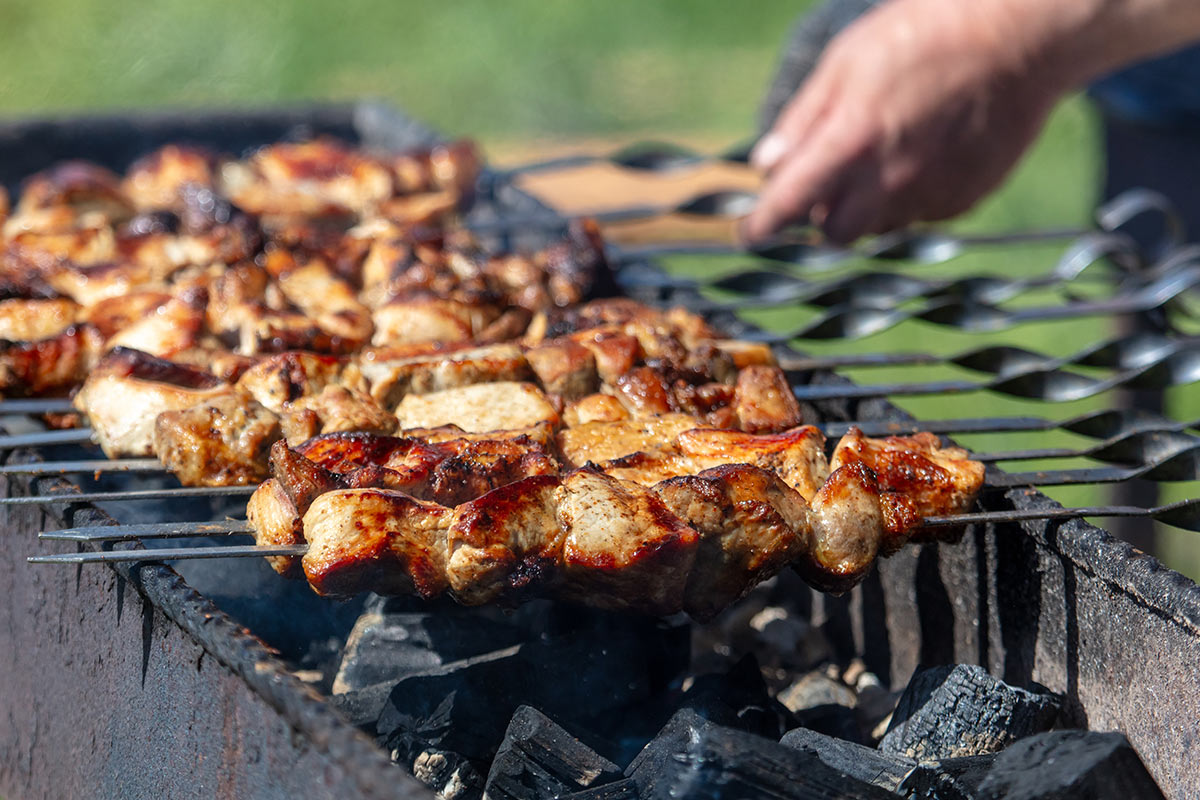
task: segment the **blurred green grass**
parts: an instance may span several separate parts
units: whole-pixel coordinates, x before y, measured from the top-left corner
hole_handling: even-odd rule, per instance
[[[339,3],[164,0],[156,3],[104,2],[97,0],[10,0],[0,4],[0,116],[151,107],[257,106],[370,97],[385,99],[449,133],[475,136],[486,145],[528,139],[668,137],[684,133],[701,140],[734,142],[753,132],[755,112],[790,25],[810,1],[764,0],[738,5],[712,0],[610,0],[604,3],[465,0],[455,3],[348,1]],[[995,231],[1087,223],[1101,173],[1097,124],[1085,100],[1076,96],[1063,103],[1026,159],[1002,189],[953,226],[961,230]],[[946,354],[994,343],[1009,343],[1060,356],[1113,334],[1111,320],[1040,324],[981,336],[914,321],[860,341],[801,344],[812,353],[912,350]],[[898,404],[926,419],[1011,414],[1065,418],[1112,403],[1111,396],[1052,406],[982,393],[957,396],[899,399]],[[1062,248],[1051,245],[976,252],[941,266],[910,268],[924,276],[1043,274],[1051,268]],[[1174,568],[1200,577],[1200,552],[1191,535],[1160,526],[1160,553]],[[1088,441],[1068,434],[963,437],[965,444],[981,449],[1079,445]],[[904,381],[981,376],[950,367],[934,369],[853,370],[849,374],[859,382]],[[1171,413],[1178,418],[1200,417],[1198,394],[1185,388],[1168,392]],[[674,269],[696,274],[729,271],[729,260],[693,259],[673,262]],[[758,315],[764,324],[791,327],[814,315],[809,308]],[[1103,502],[1101,489],[1050,490],[1066,504]],[[1167,486],[1169,500],[1197,494],[1194,483]],[[1057,302],[1053,295],[1041,295],[1035,303]],[[864,264],[853,269],[899,268]]]

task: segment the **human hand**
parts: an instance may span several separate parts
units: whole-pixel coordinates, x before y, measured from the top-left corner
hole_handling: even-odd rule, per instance
[[[768,176],[756,208],[743,222],[742,236],[750,242],[759,241],[789,224],[812,220],[832,240],[846,243],[864,234],[889,231],[915,221],[943,219],[965,211],[1003,179],[1039,131],[1056,99],[1071,85],[1067,71],[1039,58],[1039,45],[1053,35],[1048,26],[1039,31],[1037,16],[1011,14],[1004,2],[953,2],[949,0],[891,0],[858,20],[831,42],[817,67],[755,149],[751,162]]]

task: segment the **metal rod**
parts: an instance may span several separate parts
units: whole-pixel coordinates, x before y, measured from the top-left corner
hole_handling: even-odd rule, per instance
[[[17,399],[0,401],[0,415],[54,413],[71,412],[76,410],[70,398],[34,398],[30,399]]]
[[[183,559],[278,556],[303,556],[307,551],[307,545],[282,545],[276,546],[232,545],[219,546],[117,550],[111,551],[67,553],[28,557],[27,562],[41,564],[73,564],[135,562],[152,562]]]
[[[252,494],[258,486],[240,486],[199,487],[185,487],[137,490],[72,493],[65,493],[47,495],[4,497],[0,498],[0,505],[25,505],[115,501],[129,501],[151,499],[168,499],[196,497],[245,496]]]
[[[100,459],[33,462],[0,466],[0,475],[43,475],[77,473],[122,472],[135,473],[153,473],[166,471],[164,465],[155,458],[142,458],[140,459]]]
[[[247,520],[230,520],[218,522],[192,522],[142,523],[136,524],[89,526],[49,531],[39,533],[39,538],[43,539],[77,541],[120,541],[151,538],[174,538],[192,536],[227,535],[253,533]]]
[[[1130,506],[1103,506],[1067,508],[1017,509],[927,517],[921,527],[941,527],[971,524],[988,524],[1055,519],[1071,519],[1089,517],[1135,517],[1155,519],[1187,530],[1200,531],[1200,498],[1147,509]],[[185,559],[238,557],[301,556],[307,552],[309,546],[300,544],[272,546],[247,545],[115,550],[111,551],[68,553],[28,557],[30,563],[82,564],[87,563],[150,562]]]
[[[17,434],[0,436],[0,450],[7,450],[23,448],[32,448],[64,444],[76,444],[92,442],[93,431],[89,428],[74,428],[62,430],[42,431],[25,434]]]

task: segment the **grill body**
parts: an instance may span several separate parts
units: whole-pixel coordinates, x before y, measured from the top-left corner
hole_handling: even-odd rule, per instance
[[[247,630],[170,567],[154,564],[73,569],[28,566],[24,556],[52,549],[36,543],[39,530],[104,522],[105,512],[83,504],[46,511],[21,505],[1,509],[0,630],[5,630],[0,677],[0,795],[16,797],[279,797],[398,798],[431,796],[364,735],[340,719],[252,630]],[[969,528],[960,543],[912,547],[885,561],[860,587],[840,598],[811,594],[812,614],[844,657],[858,655],[891,686],[903,685],[917,664],[977,662],[1012,683],[1036,681],[1067,695],[1069,722],[1098,730],[1119,729],[1127,734],[1169,797],[1200,796],[1198,721],[1200,717],[1200,588],[1092,526],[1075,521]],[[63,158],[89,158],[119,170],[140,154],[167,141],[190,141],[233,152],[280,138],[326,133],[372,145],[400,147],[429,142],[433,133],[385,107],[361,105],[276,112],[161,115],[23,123],[0,127],[0,180],[14,190],[22,177]],[[908,419],[884,400],[817,404],[827,420]],[[67,489],[62,479],[12,478],[2,486],[8,496]],[[1019,490],[988,499],[991,509],[1053,505],[1038,492]],[[534,200],[506,186],[497,193],[493,214],[537,209]],[[731,316],[714,320],[734,336],[741,324]],[[818,372],[813,382],[839,382],[840,377]]]

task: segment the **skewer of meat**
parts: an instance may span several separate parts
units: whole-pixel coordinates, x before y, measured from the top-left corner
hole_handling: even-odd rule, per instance
[[[966,460],[962,451],[922,437],[870,440],[852,433],[835,452],[834,469],[824,464],[823,441],[814,428],[773,436],[702,430],[681,431],[674,439],[678,457],[673,477],[643,474],[632,480],[618,477],[622,468],[592,464],[551,474],[543,461],[527,475],[451,507],[450,500],[486,488],[497,474],[502,482],[522,473],[477,458],[481,483],[446,494],[425,481],[405,486],[391,469],[409,479],[439,462],[436,456],[413,470],[412,444],[383,437],[327,437],[293,453],[277,444],[271,456],[275,477],[258,488],[247,507],[258,544],[308,544],[304,559],[274,558],[273,567],[286,574],[302,573],[318,593],[340,595],[366,590],[431,597],[449,590],[461,603],[515,603],[532,596],[555,596],[599,606],[659,614],[682,611],[706,619],[790,563],[820,590],[845,591],[862,577],[876,558],[899,549],[922,516],[962,512],[971,504],[983,481],[983,465]],[[908,466],[919,466],[917,477],[889,467],[901,454]],[[888,511],[899,502],[916,514],[915,519]],[[703,446],[690,445],[688,433],[706,440]],[[381,465],[357,466],[374,457]],[[349,463],[334,454],[350,451]]]

